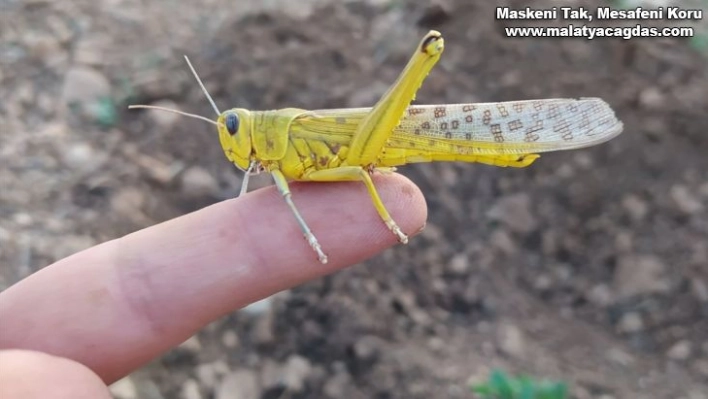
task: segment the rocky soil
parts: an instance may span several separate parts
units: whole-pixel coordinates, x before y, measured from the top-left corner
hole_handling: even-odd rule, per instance
[[[708,57],[695,40],[658,40],[510,39],[503,36],[492,2],[456,0],[435,3],[380,0],[340,2],[330,0],[245,2],[210,0],[174,6],[171,2],[10,0],[0,3],[0,128],[0,290],[48,264],[76,251],[236,195],[241,177],[225,160],[212,131],[202,123],[165,114],[126,111],[128,102],[153,103],[210,116],[211,111],[180,57],[188,53],[218,104],[258,109],[293,106],[313,109],[372,105],[393,81],[421,34],[432,27],[446,34],[446,53],[417,96],[420,103],[486,102],[551,97],[602,97],[613,106],[626,128],[619,138],[596,148],[544,156],[530,168],[519,170],[456,164],[415,165],[401,170],[424,189],[431,213],[426,231],[409,245],[396,247],[367,263],[280,294],[216,322],[162,358],[111,386],[116,398],[242,399],[247,398],[472,398],[468,386],[495,368],[570,381],[575,398],[708,398],[708,78]]]

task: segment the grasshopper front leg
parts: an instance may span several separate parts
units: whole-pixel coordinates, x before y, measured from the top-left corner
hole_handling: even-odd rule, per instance
[[[322,250],[318,241],[294,204],[287,180],[280,170],[274,169],[269,171],[270,172],[275,182],[277,189],[284,199],[294,215],[299,226],[305,238],[313,250],[317,253],[319,261],[325,265],[329,260]]]

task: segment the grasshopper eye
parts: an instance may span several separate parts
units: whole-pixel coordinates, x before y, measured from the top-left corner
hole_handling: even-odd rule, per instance
[[[225,117],[225,125],[229,133],[232,135],[236,134],[238,132],[239,124],[239,119],[237,114],[235,113],[228,113]]]

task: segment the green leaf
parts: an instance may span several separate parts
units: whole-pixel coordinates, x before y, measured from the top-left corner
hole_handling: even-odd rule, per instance
[[[476,385],[472,387],[472,391],[477,394],[483,399],[566,399],[568,394],[568,388],[566,384],[561,382],[545,381],[538,381],[526,376],[521,376],[517,378],[511,377],[501,370],[493,370],[487,382]]]
[[[110,127],[115,125],[117,121],[117,114],[114,103],[110,97],[105,97],[98,99],[95,103],[87,104],[87,112],[93,119],[103,127]]]
[[[493,389],[495,394],[499,396],[502,399],[513,399],[513,389],[512,389],[509,377],[502,371],[498,370],[494,370],[491,375],[489,382]]]

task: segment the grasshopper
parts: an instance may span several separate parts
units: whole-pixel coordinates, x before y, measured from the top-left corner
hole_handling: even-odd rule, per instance
[[[391,217],[381,199],[371,178],[374,172],[390,173],[398,166],[410,163],[441,161],[475,162],[502,167],[527,167],[539,157],[538,153],[587,147],[607,141],[621,133],[623,126],[607,103],[597,98],[532,100],[494,103],[427,105],[410,105],[423,82],[444,51],[444,39],[438,31],[431,31],[423,37],[406,66],[393,84],[372,108],[331,109],[313,111],[295,108],[264,111],[254,111],[238,108],[220,112],[186,57],[188,65],[218,116],[215,122],[202,116],[151,106],[134,105],[129,108],[156,108],[207,121],[217,126],[220,142],[227,158],[245,173],[240,194],[246,193],[249,175],[264,172],[270,173],[279,192],[292,212],[305,238],[322,263],[329,261],[315,236],[293,202],[287,180],[316,182],[359,181],[364,183],[378,213],[385,224],[402,244],[409,240]]]

